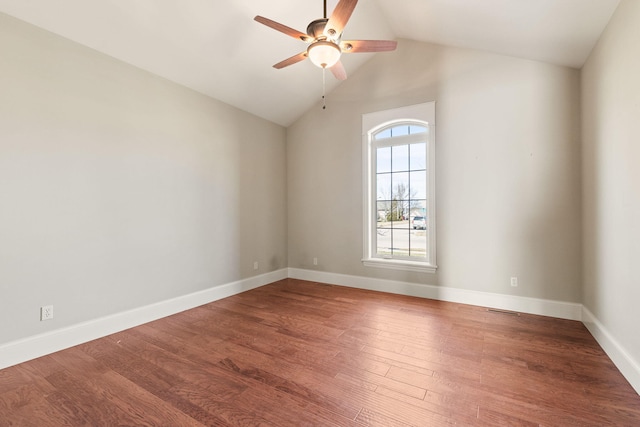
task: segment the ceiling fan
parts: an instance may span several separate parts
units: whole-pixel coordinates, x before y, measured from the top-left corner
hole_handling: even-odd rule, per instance
[[[317,66],[324,69],[328,68],[338,80],[345,80],[347,76],[346,71],[340,59],[342,53],[356,53],[392,51],[396,49],[397,42],[385,40],[357,40],[345,41],[341,39],[343,31],[357,4],[357,0],[340,0],[336,6],[330,18],[327,18],[327,1],[324,0],[324,17],[313,21],[307,26],[306,34],[262,16],[255,16],[255,21],[309,44],[307,50],[277,63],[272,67],[279,69],[292,65],[308,58]]]

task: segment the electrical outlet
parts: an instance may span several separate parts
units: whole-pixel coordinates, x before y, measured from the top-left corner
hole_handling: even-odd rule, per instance
[[[313,265],[316,266],[318,265],[318,260],[315,256],[313,259]]]
[[[253,265],[253,269],[256,270],[258,270],[259,266],[258,262],[256,261],[254,261]]]
[[[53,319],[53,305],[48,305],[46,306],[42,306],[40,311],[41,317],[41,321]]]
[[[516,277],[511,277],[510,282],[512,287],[517,287],[518,285],[518,278]]]

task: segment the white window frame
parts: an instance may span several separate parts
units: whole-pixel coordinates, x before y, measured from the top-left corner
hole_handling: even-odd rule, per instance
[[[436,258],[435,171],[435,102],[426,103],[365,114],[362,117],[363,175],[363,257],[362,261],[365,266],[431,273],[435,273],[437,267]],[[412,261],[412,260],[376,257],[374,248],[375,238],[373,233],[377,233],[377,199],[375,189],[376,171],[373,135],[381,129],[391,125],[413,123],[427,127],[427,220],[428,240],[427,244],[428,256],[426,261]]]

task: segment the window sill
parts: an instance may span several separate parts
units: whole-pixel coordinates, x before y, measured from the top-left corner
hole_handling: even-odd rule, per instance
[[[383,268],[406,271],[411,271],[425,273],[435,273],[438,267],[422,262],[406,261],[398,260],[375,258],[362,259],[363,265],[368,267]]]

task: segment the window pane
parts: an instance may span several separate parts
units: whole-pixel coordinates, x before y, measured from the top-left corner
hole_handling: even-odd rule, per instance
[[[409,208],[410,204],[408,200],[393,201],[393,219],[392,228],[397,229],[408,229],[410,225],[409,220]]]
[[[409,257],[410,239],[410,231],[407,229],[403,230],[399,230],[393,229],[393,245],[392,250],[394,256]]]
[[[384,229],[378,228],[376,236],[376,254],[379,256],[392,256],[392,230],[388,229]]]
[[[390,224],[391,216],[391,201],[378,201],[377,204],[377,227],[382,228],[391,227],[391,222]]]
[[[409,172],[403,172],[401,173],[393,173],[393,188],[392,199],[398,200],[405,199],[409,198]]]
[[[419,170],[426,169],[426,143],[420,143],[416,144],[410,144],[410,170]]]
[[[391,137],[391,129],[386,129],[382,131],[375,134],[374,137],[375,140],[387,138]]]
[[[398,146],[392,146],[392,171],[405,171],[409,170],[409,145],[402,145]]]
[[[412,229],[410,232],[410,252],[409,256],[413,257],[426,258],[426,253],[427,230],[420,230],[422,229],[414,230]]]
[[[377,200],[391,200],[392,198],[391,186],[392,180],[392,176],[389,172],[384,174],[377,174]]]
[[[409,126],[407,125],[403,125],[401,126],[397,126],[392,128],[391,131],[391,136],[394,137],[408,135],[409,133]]]
[[[415,134],[422,133],[427,131],[427,128],[423,126],[411,125],[409,127],[409,133],[413,135]]]
[[[389,172],[391,171],[391,147],[385,147],[376,149],[377,171],[378,173]]]
[[[426,171],[414,171],[410,173],[410,195],[412,199],[427,199],[426,180]]]
[[[426,218],[427,216],[426,204],[426,200],[422,199],[421,200],[417,200],[413,199],[415,200],[411,200],[411,211],[410,215],[411,217],[418,216],[422,216]]]

